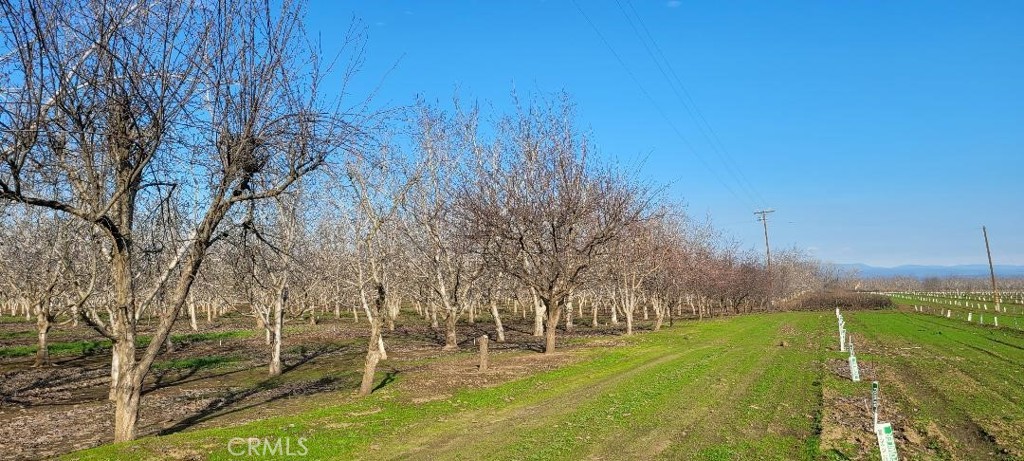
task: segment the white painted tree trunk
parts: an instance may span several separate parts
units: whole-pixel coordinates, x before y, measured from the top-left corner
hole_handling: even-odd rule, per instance
[[[37,315],[37,335],[38,343],[34,367],[42,367],[51,365],[48,350],[48,344],[47,340],[48,332],[51,327],[50,319],[47,310],[40,305]]]
[[[505,342],[505,336],[503,327],[499,313],[497,305],[494,299],[492,298],[490,308],[493,319],[494,318],[496,330],[497,338],[498,342]]]
[[[573,319],[574,315],[574,306],[572,301],[569,301],[567,304],[565,326],[567,332],[573,331],[574,327]]]
[[[196,307],[194,302],[188,302],[187,304],[190,326],[193,331],[198,331],[198,328],[196,316]]]
[[[272,332],[271,345],[271,358],[269,366],[269,376],[279,376],[282,372],[281,355],[282,337],[284,305],[285,301],[283,294],[279,294],[274,304],[272,315],[271,328],[268,333]]]
[[[546,310],[537,295],[535,290],[531,288],[531,293],[533,298],[535,311],[534,324],[533,336],[538,337],[544,336],[544,325]]]

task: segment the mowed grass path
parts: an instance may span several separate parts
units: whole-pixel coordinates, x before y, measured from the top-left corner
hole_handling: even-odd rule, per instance
[[[795,346],[796,332],[812,332],[819,319],[807,316],[780,316],[776,317],[752,317],[689,325],[667,333],[643,337],[636,346],[605,355],[596,361],[579,365],[572,375],[537,380],[531,391],[495,408],[479,408],[412,429],[380,442],[380,446],[402,453],[402,459],[647,459],[661,457],[671,459],[718,459],[721,452],[734,455],[729,459],[802,458],[809,448],[817,397],[813,347]],[[806,373],[793,372],[797,363],[804,363]],[[794,346],[779,347],[782,340]],[[778,373],[780,367],[791,372]]]
[[[196,430],[70,454],[68,459],[256,459],[260,457],[232,457],[226,446],[232,437],[289,437],[294,451],[297,438],[304,437],[309,451],[302,459],[517,460],[581,459],[796,460],[878,459],[868,408],[871,378],[882,382],[883,420],[893,422],[902,459],[1024,459],[1024,335],[921,314],[892,311],[847,312],[848,328],[856,339],[858,355],[867,373],[863,382],[853,383],[833,364],[845,362],[846,355],[837,351],[835,316],[830,312],[789,313],[745,316],[699,322],[681,322],[666,331],[621,338],[620,345],[601,347],[597,341],[588,348],[563,353],[583,355],[573,364],[496,386],[433,396],[431,389],[413,388],[401,377],[364,400],[340,394],[336,405],[234,427]],[[301,459],[277,456],[263,459]]]

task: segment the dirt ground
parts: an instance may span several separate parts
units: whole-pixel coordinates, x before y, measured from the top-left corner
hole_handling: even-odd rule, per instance
[[[924,375],[928,364],[940,362],[928,348],[905,341],[899,336],[873,335],[859,338],[858,354],[886,358],[887,362],[881,364],[871,359],[858,360],[861,382],[878,381],[882,384],[879,420],[893,424],[900,459],[927,460],[1023,459],[1010,440],[998,441],[985,426],[991,422],[973,418],[958,404],[951,402],[932,387]],[[821,451],[840,453],[852,459],[870,459],[877,456],[877,438],[873,435],[871,398],[866,386],[861,387],[852,395],[825,387],[823,394],[820,446]],[[847,360],[833,358],[825,362],[826,373],[844,383],[851,379]],[[947,349],[942,351],[950,361],[960,363],[964,358],[955,356],[955,351]],[[984,389],[979,387],[971,390],[971,395]],[[942,334],[937,330],[925,334]],[[924,319],[915,315],[912,320]]]
[[[267,378],[268,347],[261,331],[253,331],[251,318],[237,316],[217,319],[211,324],[201,323],[200,333],[252,331],[245,336],[177,342],[174,351],[162,353],[146,381],[140,411],[139,436],[172,433],[195,427],[232,425],[351,399],[360,379],[365,349],[366,323],[356,323],[350,318],[321,320],[317,325],[295,322],[286,324],[283,348],[284,375],[274,378]],[[33,356],[0,359],[0,459],[27,460],[49,457],[110,442],[113,428],[113,405],[106,399],[109,386],[109,350],[101,347],[83,354],[55,356],[51,367],[32,368]],[[505,319],[507,343],[495,343],[492,322],[459,325],[460,352],[442,352],[443,336],[417,317],[384,335],[389,358],[378,366],[379,389],[401,376],[403,385],[422,389],[413,393],[419,401],[445,398],[458,388],[494,385],[523,375],[556,367],[572,359],[572,354],[540,355],[543,339],[531,336],[532,323],[523,319]],[[27,322],[0,322],[0,347],[34,344],[33,324]],[[503,362],[499,369],[479,374],[474,338],[486,333],[491,335],[490,352]],[[99,338],[86,327],[57,326],[54,343]],[[577,334],[560,333],[560,347],[567,349],[578,343],[573,337],[615,333],[582,327]],[[193,333],[184,321],[174,330],[176,335]]]

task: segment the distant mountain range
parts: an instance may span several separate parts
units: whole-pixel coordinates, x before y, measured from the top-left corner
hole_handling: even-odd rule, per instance
[[[905,265],[894,267],[877,267],[859,263],[857,264],[837,264],[837,266],[846,269],[857,269],[862,277],[871,278],[879,277],[908,276],[921,278],[928,277],[942,277],[951,276],[974,277],[986,277],[990,274],[988,265],[982,264],[944,266],[932,265]],[[995,265],[996,277],[1004,276],[1024,277],[1024,265]]]

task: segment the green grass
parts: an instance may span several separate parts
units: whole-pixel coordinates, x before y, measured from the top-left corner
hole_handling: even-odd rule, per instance
[[[198,333],[193,333],[178,335],[174,335],[171,339],[176,343],[186,343],[208,341],[231,339],[240,339],[252,337],[255,333],[253,330],[229,330],[229,331]]]
[[[209,453],[209,459],[233,459],[226,446],[232,437],[305,437],[310,459],[378,459],[397,455],[410,459],[577,459],[581,457],[691,459],[720,459],[720,453],[731,453],[731,459],[816,459],[816,446],[806,443],[815,437],[815,418],[820,402],[817,361],[824,351],[817,332],[827,323],[828,315],[801,313],[688,323],[665,332],[628,338],[626,346],[583,351],[584,358],[575,364],[490,388],[461,390],[450,397],[414,405],[399,382],[363,399],[339,398],[340,404],[291,416],[272,418],[237,427],[199,430],[72,454],[70,459],[162,459],[171,450],[182,453]],[[778,345],[782,339],[790,343],[786,348]]]
[[[48,345],[49,353],[51,356],[74,355],[83,355],[93,353],[103,348],[108,348],[111,342],[104,340],[79,340],[81,341],[61,342],[56,342]],[[8,358],[28,356],[34,355],[38,349],[38,345],[26,345],[24,346],[14,346],[0,347],[0,358]]]
[[[894,390],[895,404],[911,422],[910,426],[917,428],[937,426],[942,435],[958,442],[952,449],[959,459],[1020,459],[1024,451],[1024,334],[1013,330],[982,327],[953,319],[905,312],[859,313],[849,316],[849,328],[863,333],[869,343],[884,349],[874,355],[873,361],[883,366],[885,381],[898,386]]]
[[[195,370],[215,367],[235,362],[239,359],[235,357],[215,356],[209,356],[205,357],[198,357],[172,360],[157,362],[153,364],[153,370],[182,370],[191,369]]]
[[[972,313],[972,322],[977,323],[983,320],[986,325],[991,325],[995,318],[999,319],[1000,327],[1018,329],[1024,329],[1024,308],[1010,304],[1003,304],[1009,312],[996,312],[992,304],[988,303],[988,310],[974,306],[970,307],[953,305],[943,302],[936,302],[925,300],[913,299],[897,296],[890,296],[894,303],[907,309],[912,309],[917,305],[925,308],[924,314],[930,314],[936,316],[944,316],[946,311],[951,311],[951,319],[966,321],[968,313]],[[972,304],[976,302],[971,300]]]
[[[111,340],[81,340],[66,342],[52,342],[47,345],[51,356],[81,355],[92,354],[111,347]],[[192,343],[197,342],[247,338],[253,336],[254,332],[250,330],[232,330],[230,331],[173,335],[171,340],[175,343]],[[38,344],[0,347],[0,358],[14,358],[34,355],[38,349]],[[152,338],[147,336],[140,336],[137,340],[138,347],[146,347]]]
[[[16,331],[0,331],[0,340],[18,339],[27,338],[31,338],[36,336],[36,332],[29,330],[18,330]]]
[[[879,459],[866,411],[871,378],[882,382],[883,419],[894,422],[901,459],[1023,459],[1024,447],[1024,335],[1016,331],[988,328],[920,314],[890,310],[848,312],[847,327],[856,340],[859,362],[873,374],[857,384],[831,372],[824,364],[847,357],[836,350],[836,320],[830,311],[745,316],[698,322],[681,322],[670,330],[624,338],[622,346],[582,349],[570,353],[581,355],[570,365],[492,387],[465,389],[416,404],[414,397],[430,397],[435,390],[414,387],[402,377],[366,398],[358,399],[346,393],[336,394],[336,403],[233,427],[199,429],[69,454],[65,459],[238,459],[226,450],[232,438],[289,438],[293,446],[301,436],[309,451],[303,459],[430,459],[561,460],[580,459],[809,460]],[[837,411],[837,398],[856,403]],[[501,369],[504,356],[496,354],[491,366]]]

